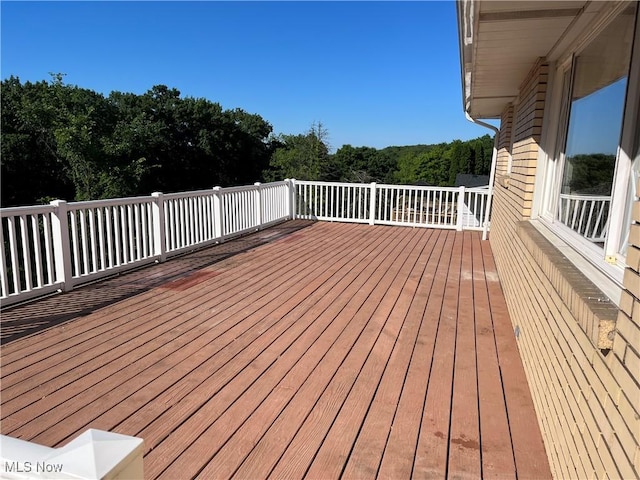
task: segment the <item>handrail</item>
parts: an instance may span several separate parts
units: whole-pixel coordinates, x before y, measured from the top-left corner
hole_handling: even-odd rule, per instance
[[[487,188],[443,187],[356,183],[301,181],[287,179],[279,182],[165,194],[158,192],[146,196],[77,202],[54,201],[47,205],[0,209],[0,300],[5,306],[57,291],[66,291],[84,283],[154,262],[161,262],[170,257],[213,244],[290,219],[306,219],[462,230],[485,230],[489,223],[488,207],[490,194]]]
[[[296,218],[330,221],[335,221],[389,225],[483,231],[489,222],[488,207],[489,192],[487,187],[445,187],[355,183],[300,181],[295,181],[296,195]]]

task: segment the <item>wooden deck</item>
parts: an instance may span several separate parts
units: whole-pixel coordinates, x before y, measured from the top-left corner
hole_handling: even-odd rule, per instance
[[[141,437],[145,443],[145,477],[150,478],[421,478],[551,478],[533,406],[488,242],[481,242],[479,233],[348,224],[288,222],[271,230],[45,300],[4,311],[1,382],[1,433],[57,447],[91,427]]]

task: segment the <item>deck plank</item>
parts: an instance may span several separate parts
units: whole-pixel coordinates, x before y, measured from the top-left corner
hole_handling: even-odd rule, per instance
[[[433,253],[436,242],[434,240],[422,250],[421,255],[403,287],[402,294],[394,308],[394,314],[403,320],[402,328],[395,336],[395,343],[374,396],[349,457],[342,474],[348,478],[376,476],[389,435],[381,435],[380,432],[390,432],[418,331],[421,323],[421,316],[412,316],[411,308],[414,301],[419,299],[417,293],[420,282],[426,275],[433,274],[426,270],[429,259]],[[362,375],[362,382],[369,382],[370,375]],[[445,232],[438,232],[441,236]]]
[[[392,280],[386,295],[376,305],[368,304],[371,317],[375,322],[375,337],[369,347],[356,363],[348,366],[349,370],[342,369],[340,379],[346,377],[351,379],[350,387],[347,391],[346,401],[342,402],[338,413],[306,473],[311,478],[335,478],[339,477],[347,460],[377,387],[381,374],[401,325],[402,317],[391,314],[397,303],[403,288],[406,275],[414,271],[417,251],[412,251],[399,270]]]
[[[3,311],[1,320],[11,331],[2,333],[0,385],[2,433],[51,446],[60,446],[90,427],[144,438],[145,478],[450,478],[519,478],[551,476],[489,244],[478,233],[318,222],[299,227],[282,226],[194,253],[57,296]]]
[[[476,344],[473,283],[472,236],[471,232],[464,232],[463,237],[463,247],[459,289],[452,401],[449,438],[448,477],[454,479],[476,479],[481,477],[480,442],[477,383],[477,355]]]
[[[457,322],[458,297],[463,236],[457,234],[453,239],[451,254],[443,256],[442,268],[447,270],[446,286],[441,299],[441,307],[436,335],[436,340],[427,392],[412,476],[419,478],[445,478],[448,460],[452,392]]]
[[[552,478],[549,464],[544,454],[545,450],[536,415],[531,413],[535,410],[526,379],[524,368],[519,356],[512,325],[508,313],[505,299],[499,281],[487,282],[487,288],[491,310],[495,328],[495,335],[504,394],[517,475],[520,478]],[[488,245],[482,245],[483,257],[485,271],[497,279],[497,273],[493,256]],[[518,359],[513,362],[506,359]]]
[[[477,236],[472,239],[473,259],[474,305],[476,321],[476,340],[478,356],[478,397],[480,420],[482,459],[482,470],[483,478],[492,479],[515,479],[515,467],[508,420],[505,405],[495,340],[495,329],[492,321],[487,288],[487,282],[497,282],[497,275],[490,271],[485,273],[482,251],[481,240]]]
[[[411,314],[422,320],[417,335],[404,387],[399,400],[396,414],[378,473],[381,478],[410,478],[413,470],[414,458],[420,432],[420,426],[430,373],[441,306],[446,284],[447,268],[441,264],[451,252],[450,233],[442,232],[439,237],[438,245],[430,257],[427,271],[421,280]]]
[[[172,405],[170,409],[171,417],[165,415],[160,418],[163,409],[157,408],[148,408],[143,412],[139,412],[135,417],[135,424],[132,419],[127,419],[120,428],[135,429],[144,434],[143,429],[148,427],[152,421],[171,424],[181,418],[187,418],[192,412],[188,407],[179,414],[177,404],[189,394],[190,400],[187,405],[194,404],[193,397],[201,394],[203,399],[209,398],[212,392],[219,388],[214,385],[212,377],[215,373],[218,379],[227,377],[223,370],[232,367],[225,364],[218,370],[209,367],[211,358],[197,368],[206,368],[210,371],[210,375],[197,385],[190,387],[186,377],[162,391],[161,395],[154,399],[154,403],[147,406],[152,407],[157,401],[162,405]],[[333,266],[314,281],[307,284],[296,296],[291,298],[292,304],[298,302],[294,308],[283,304],[271,312],[260,309],[262,322],[266,315],[272,319],[294,315],[298,318],[302,317],[301,312],[306,312],[311,317],[311,308],[317,309],[319,304],[317,300],[326,294],[332,286],[338,283],[339,277],[333,274]],[[349,275],[355,275],[360,261],[375,253],[372,245],[361,250],[362,257],[336,257],[342,266],[352,265],[353,270]],[[249,350],[240,352],[231,359],[241,365],[242,356],[249,354],[254,350],[264,353],[264,345],[259,343],[259,339],[254,339],[252,345],[248,345],[244,348]],[[109,419],[110,425],[114,420],[115,412],[107,412],[101,416],[101,424]],[[256,333],[261,336],[268,323],[261,323],[260,328]],[[149,449],[154,446],[155,442],[148,442]],[[281,302],[284,298],[280,295],[277,302]],[[256,367],[255,360],[252,366]]]

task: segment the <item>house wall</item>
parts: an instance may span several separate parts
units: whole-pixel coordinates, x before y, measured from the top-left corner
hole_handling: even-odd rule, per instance
[[[509,105],[503,112],[501,118],[501,125],[503,126],[499,133],[496,166],[496,176],[500,179],[504,178],[508,173],[510,161],[512,126],[514,108],[513,105]]]
[[[553,474],[557,478],[638,478],[640,470],[640,351],[640,204],[636,201],[625,285],[620,309],[611,302],[597,301],[603,297],[595,285],[581,273],[529,222],[542,123],[549,67],[540,59],[522,83],[516,107],[509,106],[503,111],[498,147],[498,164],[494,193],[490,240],[537,412]],[[512,156],[511,173],[506,168],[509,152]],[[513,144],[509,140],[513,129]]]

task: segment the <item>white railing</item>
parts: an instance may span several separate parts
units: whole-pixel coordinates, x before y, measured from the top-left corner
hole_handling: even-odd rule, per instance
[[[488,229],[487,203],[489,192],[486,188],[404,186],[377,184],[360,184],[325,182],[295,181],[296,195],[296,218],[334,221],[435,228],[478,230]]]
[[[156,192],[150,196],[82,202],[53,201],[50,205],[0,209],[0,300],[7,305],[60,290],[70,290],[76,286],[109,275],[157,261],[293,218],[419,227],[480,230],[487,231],[489,224],[487,212],[488,189],[482,188],[451,188],[299,181],[286,180],[281,182],[168,194]]]
[[[153,201],[151,196],[70,203],[57,202],[58,216],[65,216],[68,227],[71,271],[70,276],[72,284],[84,283],[85,279],[91,280],[155,260]],[[66,268],[63,261],[60,268]]]
[[[342,183],[325,182],[295,181],[296,191],[296,218],[330,221],[368,223],[370,218],[370,207],[371,189],[370,184]]]
[[[164,237],[157,240],[166,246],[164,254],[175,254],[187,251],[197,246],[213,243],[221,237],[219,224],[221,216],[219,200],[219,187],[213,190],[188,192],[169,194],[153,193],[155,197],[161,199],[158,203],[162,205],[162,215],[158,212],[158,217],[162,216],[162,221],[164,225]]]
[[[60,290],[69,290],[78,285],[133,268],[214,243],[291,218],[290,201],[291,181],[286,181],[248,186],[169,194],[155,193],[151,196],[68,203],[59,199],[48,205],[0,209],[0,299],[5,306]]]
[[[611,200],[611,196],[596,196],[560,194],[560,200],[558,210],[558,219],[567,226],[589,240],[597,243],[605,241],[608,228],[609,216],[609,211]]]
[[[3,299],[12,294],[27,299],[35,296],[49,293],[58,289],[62,283],[56,271],[56,253],[59,249],[59,238],[56,234],[59,230],[59,223],[53,205],[22,207],[1,210],[0,221],[0,244],[2,251],[0,257],[0,288]]]
[[[288,180],[278,182],[274,182],[260,185],[260,194],[258,198],[260,199],[260,221],[261,225],[266,226],[277,223],[283,218],[291,217],[291,182]]]

